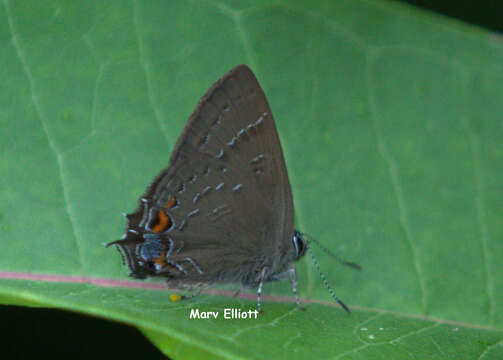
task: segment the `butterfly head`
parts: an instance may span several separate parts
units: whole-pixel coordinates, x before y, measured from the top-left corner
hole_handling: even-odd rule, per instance
[[[299,260],[305,253],[307,247],[307,243],[303,236],[303,234],[296,230],[294,230],[294,232],[292,240],[295,251],[295,260]]]

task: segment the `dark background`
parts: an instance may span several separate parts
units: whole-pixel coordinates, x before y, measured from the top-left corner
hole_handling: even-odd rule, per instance
[[[398,2],[405,3],[440,14],[453,18],[491,30],[503,33],[503,2],[496,0],[445,0],[403,0]]]
[[[2,358],[21,358],[50,356],[56,358],[68,357],[73,360],[80,359],[104,358],[105,357],[113,359],[137,357],[145,360],[164,359],[163,355],[136,329],[122,324],[63,311],[48,309],[42,309],[8,306],[0,306],[0,331],[1,335],[0,352]],[[503,34],[503,1],[445,0],[401,0],[406,3],[492,30]]]

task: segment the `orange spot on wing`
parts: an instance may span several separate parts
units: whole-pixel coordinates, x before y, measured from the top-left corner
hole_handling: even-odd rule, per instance
[[[166,203],[165,208],[169,209],[176,205],[177,201],[175,197],[173,195],[170,200]]]
[[[167,264],[165,260],[165,256],[166,254],[164,251],[159,257],[153,260],[153,262],[161,266],[161,267],[165,267]]]
[[[158,216],[158,221],[157,223],[152,229],[153,232],[160,232],[165,230],[170,227],[171,227],[172,223],[171,220],[167,214],[160,210],[159,209]]]

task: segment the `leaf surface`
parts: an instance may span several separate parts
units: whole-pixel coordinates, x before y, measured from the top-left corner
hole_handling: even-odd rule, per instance
[[[137,325],[163,352],[175,358],[274,358],[393,359],[416,358],[495,359],[503,357],[503,186],[503,123],[503,37],[394,3],[366,1],[311,2],[301,1],[273,4],[263,1],[156,2],[152,1],[18,2],[4,0],[0,7],[1,79],[0,100],[0,301],[5,304],[58,307]],[[310,259],[306,257],[298,264],[300,291],[307,311],[296,310],[288,282],[266,285],[265,294],[282,296],[267,299],[258,320],[223,320],[223,308],[254,309],[254,295],[232,298],[225,292],[172,303],[158,283],[128,281],[118,253],[101,245],[121,237],[125,223],[120,213],[132,211],[147,185],[167,163],[173,146],[198,99],[214,81],[238,63],[247,63],[254,71],[268,96],[277,124],[294,193],[297,228],[313,236],[338,255],[363,265],[362,273],[340,266],[313,245],[324,273],[339,297],[354,309],[350,317],[333,305]],[[222,312],[217,320],[189,320],[192,309]]]

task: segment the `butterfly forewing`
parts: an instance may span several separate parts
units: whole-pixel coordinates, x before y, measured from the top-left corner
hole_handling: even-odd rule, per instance
[[[214,84],[203,97],[188,121],[174,149],[168,169],[163,171],[154,181],[140,200],[140,204],[136,212],[128,216],[128,231],[124,240],[117,242],[126,256],[128,264],[132,271],[138,271],[138,241],[141,234],[154,231],[162,222],[165,235],[163,241],[172,262],[170,270],[161,274],[176,284],[177,277],[186,282],[212,282],[237,280],[266,266],[273,268],[279,260],[268,254],[277,254],[279,249],[290,247],[293,230],[293,208],[291,192],[280,143],[271,111],[264,94],[255,77],[248,67],[239,65]],[[184,261],[191,266],[174,268]],[[153,220],[162,211],[166,216]]]

